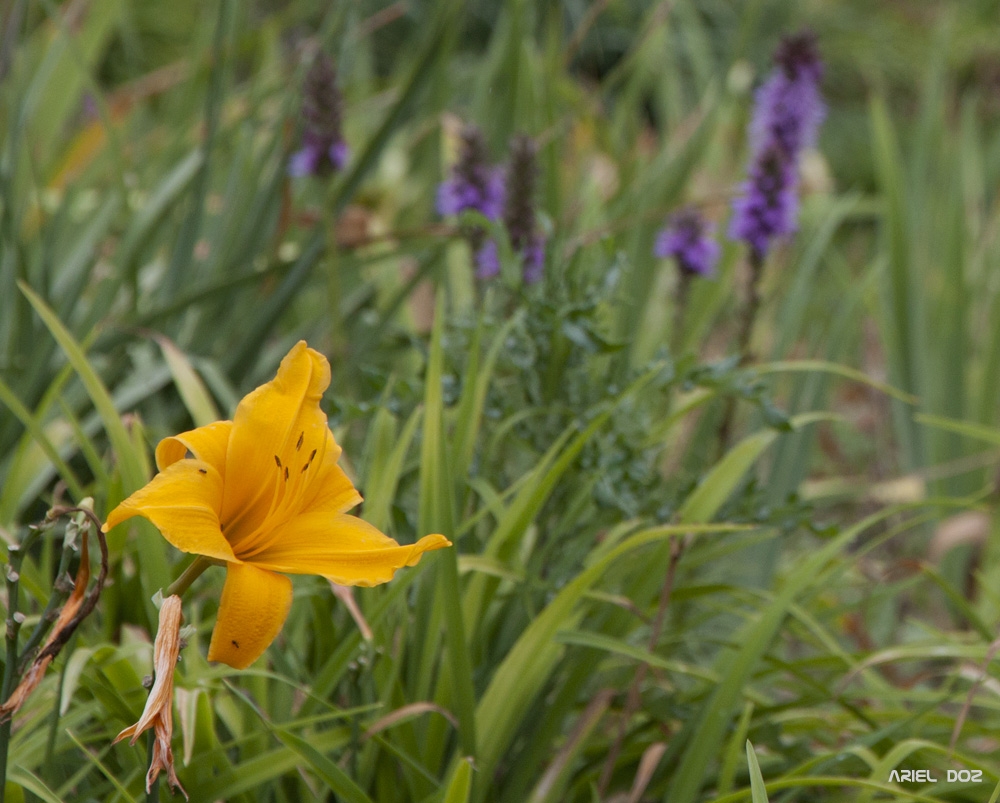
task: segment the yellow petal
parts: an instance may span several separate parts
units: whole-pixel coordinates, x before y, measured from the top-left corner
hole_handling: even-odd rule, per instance
[[[222,481],[218,471],[208,463],[193,459],[184,459],[174,463],[157,475],[145,486],[126,499],[110,513],[102,529],[106,532],[120,523],[135,516],[143,516],[154,524],[171,544],[182,551],[227,561],[237,560],[232,549],[221,531],[218,514],[222,497]]]
[[[341,451],[330,431],[327,449],[317,470],[304,494],[300,510],[304,512],[322,512],[335,515],[348,511],[364,500],[338,463]],[[314,471],[311,465],[309,472]]]
[[[229,421],[219,421],[208,425],[161,440],[156,449],[156,465],[161,472],[174,463],[186,457],[189,451],[197,458],[211,464],[225,480],[225,460],[228,443],[233,424]]]
[[[227,567],[227,574],[208,654],[208,660],[223,662],[236,669],[244,669],[254,662],[267,648],[280,631],[288,614],[292,599],[292,584],[288,578],[248,564],[231,563]]]
[[[221,518],[227,537],[234,546],[257,531],[275,504],[279,504],[287,483],[304,484],[303,467],[317,458],[322,466],[328,442],[327,417],[320,408],[320,400],[330,381],[330,369],[326,358],[299,341],[282,361],[275,379],[251,392],[240,403],[235,414],[226,457],[226,481],[224,491]]]
[[[414,544],[402,546],[371,525],[356,517],[344,514],[332,516],[326,513],[304,513],[275,530],[270,544],[256,554],[239,556],[259,567],[294,574],[317,574],[341,585],[372,586],[389,581],[398,568],[416,565],[424,552],[451,545],[443,535],[427,535]]]

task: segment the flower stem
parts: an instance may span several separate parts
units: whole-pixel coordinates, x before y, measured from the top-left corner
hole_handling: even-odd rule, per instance
[[[675,299],[672,343],[673,347],[673,357],[676,361],[681,355],[684,343],[684,335],[685,315],[690,291],[691,275],[688,271],[679,270],[675,292]]]
[[[743,311],[738,334],[738,343],[739,365],[743,367],[753,361],[753,355],[750,347],[755,320],[761,303],[760,284],[764,266],[764,255],[752,249],[749,262],[751,272],[748,299]],[[733,422],[735,417],[736,397],[730,396],[727,400],[718,433],[718,458],[731,447]]]
[[[759,309],[761,301],[760,286],[764,265],[764,256],[752,249],[749,262],[751,272],[748,299],[744,308],[739,332],[738,347],[740,358],[740,365],[745,365],[752,361],[753,357],[750,347],[754,325]]]
[[[8,613],[6,621],[6,655],[2,685],[0,689],[0,701],[6,701],[10,696],[17,683],[18,674],[17,667],[18,660],[17,647],[18,633],[22,619],[18,614],[19,580],[20,568],[23,556],[23,545],[13,544],[8,547],[8,563],[6,572],[7,604]],[[8,753],[12,726],[12,718],[7,718],[0,726],[0,803],[5,800]]]
[[[598,791],[602,798],[611,780],[627,731],[628,725],[636,711],[641,707],[641,688],[650,667],[648,663],[643,662],[638,667],[628,691],[624,708],[619,719],[619,726],[616,738],[608,752],[598,785]],[[675,582],[677,567],[691,536],[680,539],[672,538],[670,542],[670,560],[660,595],[655,618],[651,624],[647,647],[648,652],[653,653],[658,643]]]
[[[215,562],[203,556],[199,555],[192,562],[184,571],[163,593],[164,598],[174,595],[181,596],[200,575]]]

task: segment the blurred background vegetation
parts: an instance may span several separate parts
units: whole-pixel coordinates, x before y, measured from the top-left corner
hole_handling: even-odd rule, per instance
[[[175,748],[180,779],[194,801],[678,801],[751,799],[750,739],[771,799],[985,801],[1000,779],[997,669],[990,662],[1000,614],[996,481],[1000,451],[1000,11],[995,0],[864,2],[857,0],[692,0],[307,2],[9,1],[0,12],[0,534],[8,545],[23,541],[54,500],[93,497],[100,515],[148,480],[158,439],[230,415],[241,395],[269,378],[289,345],[302,338],[331,357],[334,381],[324,404],[346,452],[342,462],[366,498],[361,515],[404,543],[432,530],[450,535],[459,556],[432,555],[385,587],[357,592],[370,640],[321,578],[297,578],[293,611],[277,644],[248,672],[209,665],[204,657],[222,580],[209,571],[185,598],[185,620],[196,627],[178,667]],[[111,534],[111,578],[97,607],[12,724],[7,800],[142,800],[145,750],[109,742],[142,711],[156,611],[151,598],[187,565],[149,525]],[[673,349],[675,266],[652,256],[653,239],[668,213],[692,203],[725,228],[730,198],[745,173],[751,100],[781,36],[807,27],[818,35],[828,112],[817,149],[803,158],[801,230],[768,258],[750,365],[738,365],[734,322],[745,298],[746,251],[727,241],[716,280],[695,280]],[[526,287],[509,257],[499,280],[477,284],[459,227],[435,213],[435,190],[454,162],[461,123],[480,125],[498,163],[517,132],[539,143],[539,208],[549,240],[544,281]],[[345,101],[346,168],[328,177],[289,177],[287,166],[301,134],[301,83],[317,52],[333,58]],[[61,525],[35,541],[16,581],[23,647],[53,593],[64,533]],[[931,769],[936,783],[890,782],[892,769]],[[981,769],[982,783],[947,781],[947,769]],[[735,402],[735,436],[720,444],[719,425]]]

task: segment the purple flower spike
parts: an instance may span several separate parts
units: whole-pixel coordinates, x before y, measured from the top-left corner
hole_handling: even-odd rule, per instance
[[[674,258],[679,269],[686,274],[707,277],[713,276],[720,253],[720,248],[713,238],[715,228],[694,209],[685,209],[668,219],[667,224],[657,237],[654,247],[654,254],[661,258]]]
[[[789,163],[776,148],[763,153],[757,162],[751,166],[750,176],[743,188],[741,196],[735,199],[733,206],[734,211],[729,230],[730,237],[743,240],[749,244],[757,259],[762,260],[769,248],[771,239],[793,233],[797,227],[798,205],[796,166]]]
[[[805,32],[783,39],[775,54],[775,68],[755,95],[755,107],[749,130],[751,161],[748,178],[734,202],[729,237],[746,241],[750,246],[755,260],[762,261],[774,239],[795,231],[798,214],[798,163],[803,150],[814,145],[820,124],[826,112],[819,90],[822,68],[813,33]]]
[[[316,58],[305,79],[302,110],[303,124],[302,148],[291,156],[288,168],[289,175],[296,177],[307,175],[322,176],[343,169],[348,157],[348,150],[342,135],[343,98],[337,85],[335,68],[330,58],[320,53]]]
[[[504,201],[504,183],[502,173],[497,169],[489,166],[486,143],[481,131],[475,126],[469,125],[463,129],[460,156],[451,176],[438,187],[437,210],[443,216],[456,215],[471,209],[479,212],[489,220],[497,220],[502,210]]]

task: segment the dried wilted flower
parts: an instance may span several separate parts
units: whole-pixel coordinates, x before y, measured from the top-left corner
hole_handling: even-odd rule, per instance
[[[292,155],[289,165],[289,172],[292,176],[323,175],[343,169],[348,156],[348,150],[342,134],[343,99],[337,84],[336,70],[331,59],[321,52],[316,58],[306,77],[303,90],[302,116],[304,121],[301,149]]]
[[[0,707],[0,722],[5,722],[18,712],[28,698],[41,682],[48,667],[71,637],[80,623],[96,606],[108,572],[108,547],[99,522],[89,506],[89,501],[85,501],[80,508],[52,508],[47,517],[47,521],[52,521],[60,516],[75,513],[87,518],[96,526],[101,556],[100,570],[95,585],[88,593],[87,588],[90,578],[90,564],[88,544],[88,529],[83,526],[80,552],[80,561],[72,591],[62,608],[47,638],[16,687]],[[8,572],[14,570],[9,565]]]
[[[131,744],[135,744],[141,734],[152,727],[155,735],[152,758],[146,779],[147,793],[161,771],[166,771],[168,782],[173,789],[178,789],[187,798],[187,794],[177,778],[171,745],[173,721],[173,686],[174,670],[179,654],[182,613],[181,598],[174,595],[164,599],[159,614],[158,629],[154,644],[154,682],[142,714],[137,723],[121,731],[113,742],[117,743],[128,737]]]
[[[538,171],[537,162],[537,146],[531,138],[525,135],[517,135],[511,142],[506,184],[507,192],[503,216],[513,250],[521,256],[523,263],[523,277],[528,284],[541,280],[543,273],[545,239],[538,230],[535,200]]]
[[[732,238],[746,241],[750,246],[755,260],[762,261],[773,239],[795,231],[798,211],[798,164],[802,151],[814,144],[819,125],[826,112],[819,90],[822,68],[813,34],[804,32],[784,39],[775,53],[775,68],[756,94],[754,112],[750,128],[751,162],[748,179],[734,203],[729,233]]]

